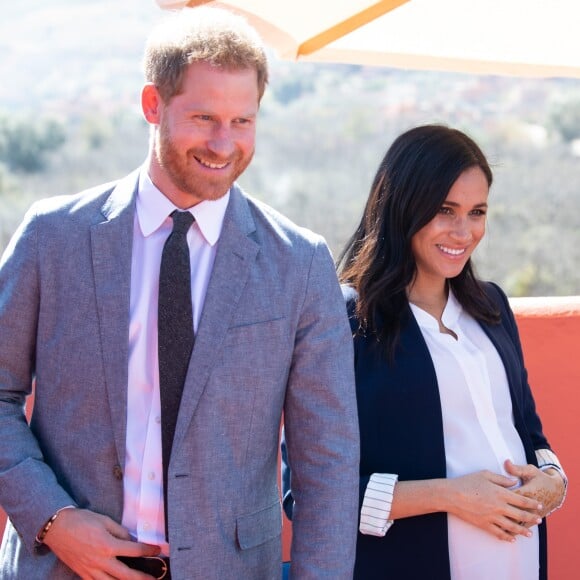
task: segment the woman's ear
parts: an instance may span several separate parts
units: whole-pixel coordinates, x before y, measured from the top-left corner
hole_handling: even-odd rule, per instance
[[[146,83],[142,89],[141,102],[143,114],[148,123],[153,124],[160,124],[160,109],[162,105],[162,100],[157,88],[153,83]]]

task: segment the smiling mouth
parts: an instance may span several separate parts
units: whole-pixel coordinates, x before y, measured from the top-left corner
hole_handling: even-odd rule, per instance
[[[210,169],[222,169],[229,165],[229,162],[221,163],[219,164],[210,162],[202,159],[202,158],[195,156],[195,159],[203,166]]]
[[[438,249],[439,249],[444,253],[453,256],[458,256],[462,255],[466,252],[466,248],[460,249],[455,249],[451,248],[438,244],[437,245]]]

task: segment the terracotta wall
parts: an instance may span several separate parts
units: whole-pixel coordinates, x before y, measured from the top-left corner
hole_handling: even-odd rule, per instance
[[[511,300],[516,313],[529,375],[529,380],[533,390],[538,410],[543,422],[544,431],[566,470],[569,480],[568,494],[564,507],[550,516],[548,520],[549,548],[549,580],[574,580],[579,577],[580,563],[580,553],[576,529],[577,517],[580,512],[580,459],[578,421],[580,413],[580,297],[565,298],[523,298]]]
[[[578,424],[580,412],[580,296],[561,298],[521,298],[512,300],[518,321],[530,379],[539,412],[544,424],[544,430],[566,469],[570,481],[567,500],[564,508],[549,517],[549,567],[551,580],[576,580],[580,567],[580,552],[577,539],[575,515],[580,514],[580,458]],[[289,560],[291,535],[291,524],[285,520],[283,537],[284,559]],[[4,523],[4,516],[0,511],[0,530]]]

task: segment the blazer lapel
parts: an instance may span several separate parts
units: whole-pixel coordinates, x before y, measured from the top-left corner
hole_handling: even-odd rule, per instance
[[[194,413],[210,373],[220,355],[221,347],[238,305],[239,300],[247,283],[253,264],[259,251],[259,244],[250,237],[256,228],[247,201],[240,191],[234,186],[231,191],[229,203],[219,241],[215,260],[196,337],[182,398],[173,447],[177,448]]]
[[[102,209],[104,221],[91,226],[92,259],[96,297],[99,319],[104,371],[115,438],[120,464],[124,465],[127,404],[129,316],[130,304],[131,258],[133,235],[133,225],[135,205],[135,197],[138,181],[138,170],[119,182],[112,191]]]

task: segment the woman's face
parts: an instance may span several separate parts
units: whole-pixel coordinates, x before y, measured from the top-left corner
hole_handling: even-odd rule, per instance
[[[415,283],[433,283],[439,287],[446,279],[455,277],[460,274],[466,263],[485,233],[487,203],[489,188],[485,173],[478,167],[472,167],[463,172],[454,183],[442,205],[433,219],[415,234],[410,242],[417,268]]]

